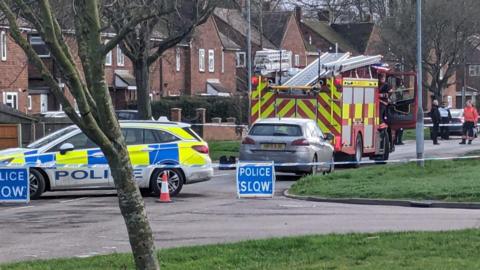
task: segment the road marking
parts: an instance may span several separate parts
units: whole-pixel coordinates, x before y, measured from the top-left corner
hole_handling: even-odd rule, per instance
[[[0,211],[1,212],[5,212],[13,210],[20,210],[29,208],[33,208],[34,207],[33,205],[29,205],[29,206],[16,207],[12,208],[8,208]]]
[[[217,174],[212,177],[215,177],[228,176],[235,175],[232,173],[226,173],[224,174]]]
[[[77,201],[83,200],[89,198],[87,197],[83,197],[79,198],[73,199],[68,200],[60,201],[60,203],[67,203]]]

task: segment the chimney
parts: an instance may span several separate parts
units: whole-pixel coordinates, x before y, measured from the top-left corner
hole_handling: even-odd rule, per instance
[[[300,6],[295,6],[295,16],[298,22],[301,22],[302,20],[302,10]]]

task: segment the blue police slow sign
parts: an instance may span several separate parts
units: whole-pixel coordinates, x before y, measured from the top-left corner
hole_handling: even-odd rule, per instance
[[[28,168],[0,168],[0,202],[28,202],[30,198],[29,195],[29,173]]]
[[[239,198],[248,197],[273,197],[275,188],[275,173],[274,166],[273,162],[271,163],[256,163],[258,164],[241,163],[237,164],[237,169],[236,173],[237,179],[237,194]]]

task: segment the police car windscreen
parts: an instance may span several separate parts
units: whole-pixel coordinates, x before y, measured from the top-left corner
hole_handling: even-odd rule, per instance
[[[300,127],[301,126],[296,125],[278,124],[257,124],[252,127],[252,128],[250,132],[250,135],[257,136],[286,136],[297,137],[302,136],[302,131]]]
[[[69,133],[77,128],[76,126],[70,126],[65,128],[46,136],[28,145],[26,148],[39,148],[46,145],[51,142],[55,140],[68,133]]]

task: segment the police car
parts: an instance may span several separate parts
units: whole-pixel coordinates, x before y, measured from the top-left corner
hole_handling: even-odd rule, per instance
[[[153,121],[125,121],[120,124],[134,170],[134,177],[142,191],[155,194],[160,194],[162,174],[166,173],[168,177],[170,195],[175,196],[180,192],[184,184],[189,184],[209,180],[213,174],[208,146],[187,124],[167,121],[163,122]],[[45,191],[65,190],[91,188],[114,188],[114,183],[104,155],[94,143],[76,126],[69,126],[32,143],[25,148],[17,148],[0,151],[0,166],[30,166],[30,195],[32,199],[38,198]]]

